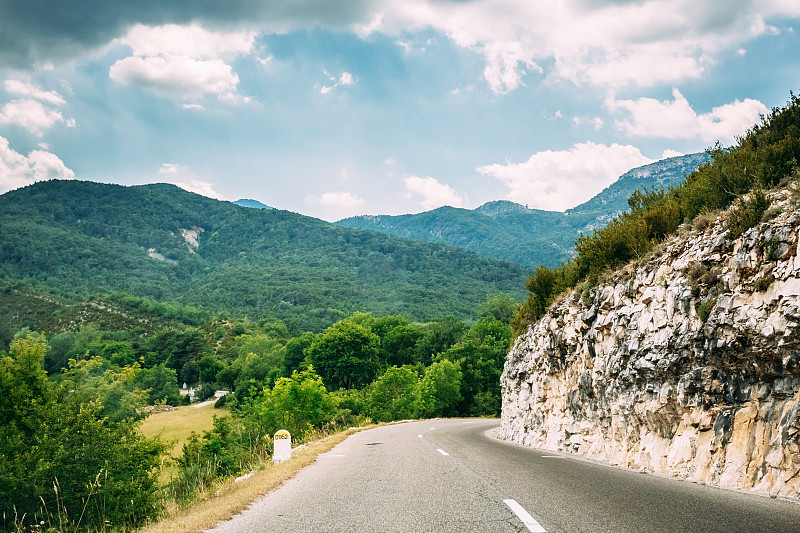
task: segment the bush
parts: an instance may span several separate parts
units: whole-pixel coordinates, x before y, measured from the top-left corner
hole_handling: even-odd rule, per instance
[[[66,520],[68,526],[77,529],[106,528],[108,520],[114,527],[134,527],[159,511],[157,476],[155,470],[164,447],[156,441],[147,439],[138,433],[135,419],[116,419],[105,417],[100,399],[86,400],[88,391],[75,389],[75,381],[59,385],[48,380],[42,366],[46,345],[43,337],[31,334],[12,342],[9,356],[0,356],[0,436],[0,511],[7,516],[24,516],[33,523],[43,520],[53,523]]]

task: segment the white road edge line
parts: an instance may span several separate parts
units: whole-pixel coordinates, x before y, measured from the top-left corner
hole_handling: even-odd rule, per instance
[[[438,449],[436,450],[444,456],[449,456],[449,453],[448,453],[442,449]]]
[[[546,530],[522,507],[519,503],[512,499],[505,499],[504,502],[518,517],[528,529],[533,533],[546,533]]]

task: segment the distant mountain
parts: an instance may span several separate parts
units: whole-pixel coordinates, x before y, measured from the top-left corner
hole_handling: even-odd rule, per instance
[[[594,229],[605,226],[614,216],[628,210],[628,199],[636,189],[660,187],[668,188],[679,184],[702,164],[710,160],[710,156],[705,152],[691,154],[669,158],[650,164],[632,169],[621,176],[612,184],[588,201],[574,208],[567,210],[566,214],[571,218],[571,225],[580,231],[587,233]]]
[[[84,299],[92,294],[122,292],[140,297],[253,320],[270,315],[285,321],[293,331],[320,330],[358,310],[380,315],[401,313],[413,321],[425,321],[451,314],[461,319],[473,319],[478,305],[488,296],[502,291],[521,301],[529,271],[513,263],[494,260],[450,246],[416,242],[382,234],[340,227],[320,220],[277,209],[243,209],[230,203],[209,199],[167,184],[128,187],[73,180],[37,183],[0,195],[0,283],[18,283]],[[6,305],[7,293],[0,292],[0,308]]]
[[[257,209],[274,209],[274,208],[260,202],[256,200],[250,199],[241,199],[231,202],[242,207],[245,207]]]
[[[564,213],[531,209],[510,201],[497,201],[489,202],[473,210],[445,207],[413,215],[366,215],[339,220],[336,224],[344,227],[370,230],[426,242],[440,242],[460,247],[492,258],[513,261],[530,268],[543,264],[554,267],[574,254],[574,242],[580,232],[588,233],[607,224],[614,216],[628,209],[627,199],[636,189],[676,185],[708,159],[705,152],[670,158],[637,168],[624,174],[614,183],[590,200]]]

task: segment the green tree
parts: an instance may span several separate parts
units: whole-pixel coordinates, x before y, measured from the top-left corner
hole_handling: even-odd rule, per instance
[[[515,315],[517,306],[513,298],[503,293],[496,294],[498,295],[488,297],[485,303],[479,305],[478,312],[479,319],[489,319],[496,320],[508,324]]]
[[[434,363],[427,368],[420,384],[420,398],[422,406],[422,413],[426,416],[431,417],[452,416],[456,414],[455,409],[457,403],[461,398],[461,388],[462,374],[459,363],[455,363],[447,360],[443,360]]]
[[[7,516],[24,516],[33,523],[43,520],[58,522],[58,516],[52,516],[59,508],[75,529],[104,529],[108,520],[117,527],[137,525],[157,513],[159,506],[156,466],[163,448],[158,442],[143,438],[137,431],[135,419],[113,420],[104,415],[102,402],[96,398],[87,401],[85,391],[74,389],[76,382],[68,380],[61,386],[51,382],[42,368],[46,347],[45,338],[34,335],[11,342],[10,355],[0,356],[0,449],[0,511]]]
[[[177,406],[181,404],[181,400],[180,391],[177,380],[177,374],[174,369],[168,368],[165,364],[161,363],[151,368],[145,368],[140,370],[135,376],[132,381],[133,385],[147,393],[147,403],[152,405],[160,400],[170,405]]]
[[[311,367],[300,372],[293,372],[291,377],[280,378],[272,389],[265,388],[256,405],[256,411],[263,421],[269,434],[281,429],[288,431],[299,440],[310,428],[319,427],[324,423],[331,420],[336,412],[337,402],[327,391],[320,376]]]
[[[380,367],[380,362],[378,358],[380,339],[371,329],[349,320],[343,320],[328,329],[314,340],[307,350],[308,357],[328,388],[332,389],[345,388],[361,388],[373,381]]]
[[[375,381],[369,393],[368,400],[368,413],[376,421],[389,421],[415,418],[419,411],[419,377],[413,369],[407,366],[400,367],[392,366],[379,378]]]

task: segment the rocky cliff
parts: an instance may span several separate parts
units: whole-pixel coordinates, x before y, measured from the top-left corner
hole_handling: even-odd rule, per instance
[[[788,207],[788,193],[772,197],[781,213],[731,240],[723,218],[709,222],[705,229],[668,241],[659,255],[637,268],[629,267],[590,291],[576,291],[551,307],[547,314],[518,338],[508,356],[502,378],[502,435],[507,439],[525,445],[580,454],[614,464],[695,481],[795,497],[800,496],[800,257],[798,247],[800,212]]]

